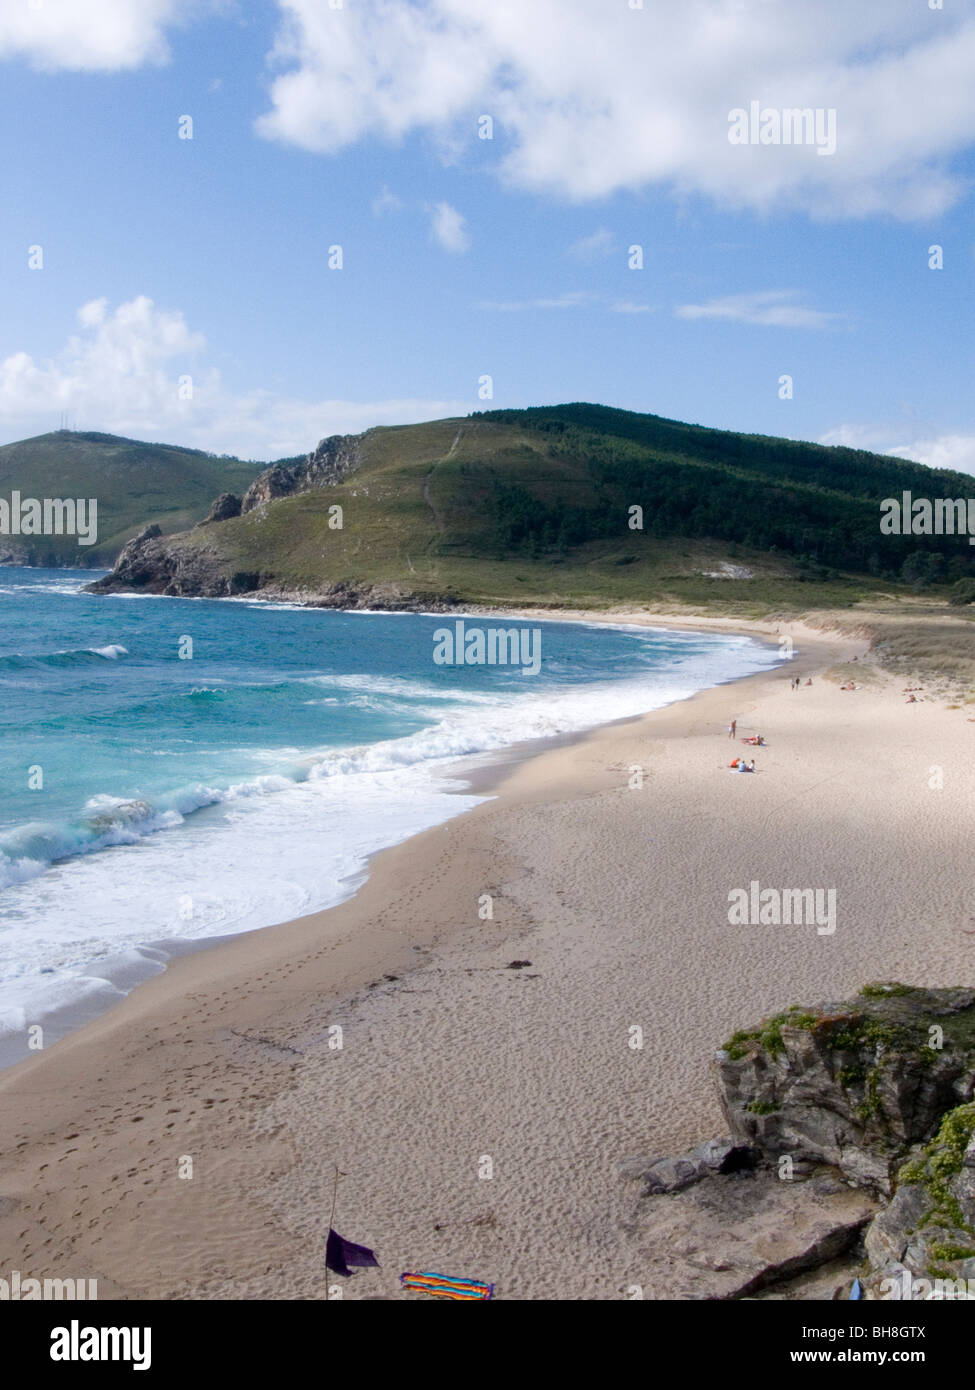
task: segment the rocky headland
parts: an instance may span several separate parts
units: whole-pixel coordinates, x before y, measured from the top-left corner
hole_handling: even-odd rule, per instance
[[[306,595],[278,589],[258,570],[234,568],[216,533],[201,544],[199,530],[263,509],[271,501],[339,483],[358,465],[360,436],[333,436],[322,440],[312,453],[291,463],[277,463],[264,470],[240,497],[227,491],[216,498],[194,531],[180,536],[164,536],[158,524],[149,524],[124,546],[112,572],[86,587],[93,593],[141,592],[188,597],[225,597],[260,592],[265,598],[293,600],[324,607],[347,608],[421,608],[420,596],[396,592],[396,586],[355,586],[343,581]]]

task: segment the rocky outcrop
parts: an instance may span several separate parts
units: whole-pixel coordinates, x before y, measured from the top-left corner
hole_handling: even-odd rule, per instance
[[[855,1000],[790,1010],[736,1033],[717,1053],[713,1074],[730,1133],[675,1157],[626,1158],[618,1167],[629,1195],[623,1223],[640,1243],[659,1298],[741,1298],[793,1280],[785,1297],[848,1297],[855,1272],[867,1298],[928,1297],[933,1282],[975,1280],[975,989],[923,989],[887,984],[867,986]]]
[[[267,600],[300,604],[304,606],[344,610],[406,612],[450,612],[458,605],[450,596],[408,589],[396,583],[358,584],[344,580],[312,590],[286,589],[272,583],[266,575],[232,567],[216,545],[191,544],[174,537],[163,538],[157,526],[148,527],[126,546],[111,573],[85,587],[88,593],[145,592],[184,597],[226,597],[249,593]]]
[[[246,513],[272,500],[341,482],[359,463],[359,451],[362,435],[330,436],[321,441],[315,450],[304,459],[292,464],[275,464],[260,474],[244,495],[240,511]]]
[[[213,502],[206,518],[198,524],[202,526],[234,518],[241,514],[242,506],[241,499],[232,493],[223,493]]]
[[[151,591],[160,591],[151,587],[156,577],[156,557],[151,543],[162,536],[161,528],[155,523],[145,527],[123,547],[112,573],[88,586],[93,593],[111,591],[117,586],[111,582],[118,576],[124,575],[129,586],[134,588],[149,587]]]
[[[622,1224],[639,1250],[646,1279],[643,1298],[727,1300],[748,1297],[783,1281],[821,1268],[855,1246],[876,1210],[876,1200],[867,1192],[852,1189],[829,1169],[818,1170],[805,1179],[786,1182],[767,1169],[746,1169],[730,1173],[713,1172],[670,1195],[641,1193],[631,1199]]]
[[[234,567],[221,550],[219,540],[203,545],[178,537],[162,539],[158,526],[148,526],[124,547],[112,573],[86,587],[92,593],[140,591],[175,596],[223,597],[253,592],[266,586],[270,577]],[[303,460],[273,465],[260,474],[241,499],[229,492],[219,495],[196,531],[258,510],[273,500],[336,484],[358,465],[361,436],[330,436]],[[413,593],[392,585],[362,585],[341,581],[310,593],[289,596],[297,601],[320,607],[424,611],[434,606],[446,609],[452,605],[440,596]],[[281,597],[278,591],[268,591],[267,597]]]
[[[222,567],[220,555],[210,549],[163,538],[159,525],[149,525],[125,546],[112,572],[86,587],[88,592],[101,593],[138,591],[173,596],[225,597],[251,592],[260,587],[260,574],[236,570],[227,574]]]
[[[945,1117],[935,1138],[898,1171],[895,1197],[872,1224],[865,1238],[865,1253],[874,1269],[864,1282],[868,1292],[878,1297],[937,1297],[938,1283],[950,1286],[942,1295],[958,1297],[957,1281],[963,1281],[965,1295],[975,1296],[975,1103],[953,1109]]]
[[[712,1174],[727,1173],[754,1166],[754,1161],[749,1150],[737,1149],[730,1140],[712,1139],[677,1157],[646,1158],[634,1157],[622,1160],[619,1166],[620,1175],[626,1180],[642,1182],[642,1196],[648,1196],[679,1191]]]
[[[289,590],[270,585],[263,588],[261,594],[263,599],[299,603],[307,607],[330,608],[344,610],[367,610],[397,612],[448,612],[457,607],[458,601],[444,595],[431,592],[408,589],[394,582],[371,584],[341,580],[314,590]]]
[[[719,1053],[715,1065],[720,1100],[735,1143],[756,1147],[769,1161],[788,1154],[794,1161],[823,1162],[836,1166],[848,1180],[886,1194],[910,1146],[930,1138],[947,1110],[972,1098],[975,1087],[975,989],[923,990],[897,985],[868,986],[855,1001],[806,1010],[795,1007],[748,1031],[737,1032]]]

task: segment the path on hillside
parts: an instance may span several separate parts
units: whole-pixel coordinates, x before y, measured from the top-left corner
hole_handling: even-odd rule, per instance
[[[449,449],[442,459],[432,463],[424,478],[422,490],[423,499],[430,510],[438,530],[441,534],[446,529],[441,514],[431,498],[429,489],[430,481],[437,463],[453,456],[464,433],[463,427],[457,431]]]

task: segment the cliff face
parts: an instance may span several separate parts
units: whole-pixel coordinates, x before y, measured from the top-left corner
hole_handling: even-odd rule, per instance
[[[86,587],[88,592],[101,593],[138,591],[173,596],[204,597],[225,597],[250,592],[260,587],[260,576],[256,573],[235,570],[227,574],[221,554],[214,548],[181,544],[178,538],[163,538],[158,525],[149,525],[125,546],[112,572]]]
[[[276,498],[288,496],[337,483],[343,480],[359,463],[359,448],[362,435],[330,436],[321,441],[315,450],[303,461],[293,464],[275,464],[263,472],[246,491],[242,500],[241,510],[244,514]]]

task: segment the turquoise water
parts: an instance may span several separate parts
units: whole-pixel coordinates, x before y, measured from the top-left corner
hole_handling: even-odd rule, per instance
[[[434,634],[456,621],[439,616],[343,613],[260,603],[81,594],[91,572],[0,569],[0,686],[4,712],[0,740],[0,1029],[12,1034],[68,1003],[101,1006],[163,963],[171,944],[265,926],[341,900],[352,888],[368,854],[475,804],[476,797],[449,795],[442,768],[457,758],[642,712],[776,662],[776,652],[745,637],[564,623],[466,618],[467,627],[523,626],[541,632],[541,670],[533,676],[516,666],[436,665]]]

